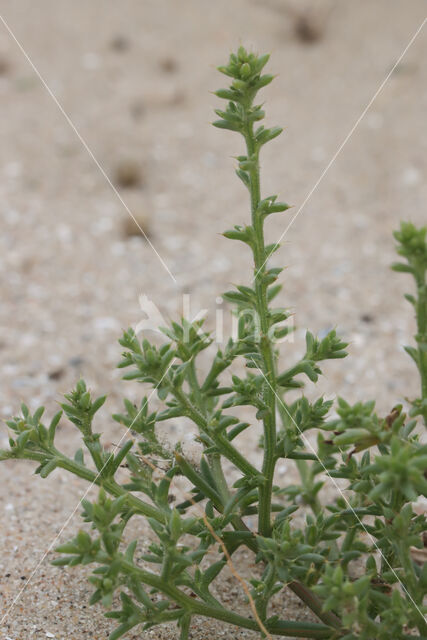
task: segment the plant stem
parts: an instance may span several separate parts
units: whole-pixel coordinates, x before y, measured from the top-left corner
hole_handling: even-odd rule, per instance
[[[313,461],[318,462],[318,456],[314,454],[307,452],[299,451],[295,451],[287,455],[288,459],[301,460],[309,460]]]
[[[342,629],[342,622],[336,615],[331,612],[325,612],[323,609],[323,602],[316,597],[312,592],[301,583],[296,581],[293,581],[287,585],[318,617],[321,620],[326,624],[337,629]]]
[[[164,581],[157,575],[135,566],[130,562],[122,558],[121,565],[124,572],[135,576],[142,582],[159,590],[169,597],[176,603],[184,608],[190,613],[217,619],[242,628],[259,631],[259,626],[255,620],[247,618],[221,607],[215,607],[202,602],[187,595],[168,582]],[[320,624],[299,622],[277,621],[266,625],[269,632],[275,635],[298,638],[331,638],[333,632],[330,627]]]
[[[84,479],[88,480],[91,484],[95,484],[104,488],[107,492],[116,497],[126,495],[130,506],[134,507],[137,512],[145,516],[153,518],[160,522],[164,523],[164,514],[158,509],[140,499],[127,490],[123,488],[112,479],[106,479],[100,474],[89,469],[66,457],[58,451],[56,455],[58,456],[58,466]]]
[[[263,419],[264,437],[264,454],[262,470],[264,477],[264,483],[260,488],[259,517],[258,527],[260,535],[269,536],[271,532],[271,504],[273,479],[276,460],[276,411],[274,358],[269,337],[268,305],[267,298],[267,286],[263,278],[265,267],[265,249],[263,223],[263,219],[258,210],[260,199],[260,182],[259,147],[255,139],[252,122],[247,122],[245,136],[248,159],[254,162],[249,172],[250,178],[250,194],[252,225],[254,229],[254,243],[253,247],[256,303],[260,333],[260,351],[262,356],[264,372],[267,381],[264,392],[268,413]]]
[[[425,269],[419,269],[415,276],[417,288],[418,298],[416,306],[417,336],[416,336],[418,347],[419,369],[421,381],[421,401],[427,401],[427,287]],[[424,408],[423,417],[425,425],[427,426],[427,412]]]
[[[199,410],[203,411],[203,398],[198,381],[195,367],[194,358],[192,358],[189,365],[188,370],[188,381],[192,392],[194,397],[195,403],[199,409]]]
[[[230,494],[227,483],[222,466],[220,454],[209,454],[208,459],[209,465],[215,480],[219,494],[224,505],[229,500]]]
[[[209,426],[207,418],[201,414],[199,410],[194,406],[183,392],[175,388],[171,387],[171,392],[186,411],[186,415],[199,427],[202,432],[210,436],[221,451],[222,454],[228,459],[243,473],[250,476],[255,476],[260,475],[259,471],[239,452],[223,434],[214,432]]]
[[[274,565],[270,563],[267,568],[267,574],[263,581],[265,585],[264,593],[257,601],[257,609],[260,619],[265,623],[267,616],[268,607],[269,601],[271,597],[271,592],[276,580],[276,571]]]

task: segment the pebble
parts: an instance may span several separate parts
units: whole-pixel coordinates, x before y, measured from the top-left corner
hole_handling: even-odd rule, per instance
[[[145,239],[150,236],[149,227],[149,219],[147,215],[141,212],[137,212],[133,211],[132,216],[128,214],[126,216],[123,220],[122,229],[123,234],[125,238],[133,237],[136,236]]]
[[[142,185],[143,181],[142,171],[139,163],[133,159],[125,159],[118,163],[115,169],[115,181],[118,186],[124,188],[134,188]]]
[[[22,164],[19,162],[14,161],[16,162],[11,162],[7,164],[4,168],[4,172],[7,177],[12,178],[17,178],[21,176],[22,172]]]
[[[421,180],[421,173],[416,167],[410,166],[412,167],[408,167],[403,171],[401,180],[402,180],[403,185],[410,187],[415,186],[419,184]]]
[[[99,55],[93,52],[88,52],[83,55],[82,60],[82,66],[87,70],[95,70],[99,68],[100,66],[101,60]]]
[[[0,57],[0,76],[5,75],[9,72],[10,68],[10,66],[9,61],[2,57]]]
[[[382,127],[384,122],[384,118],[382,114],[372,111],[374,112],[367,113],[365,117],[366,119],[366,123],[368,127],[374,130],[378,130]]]
[[[312,149],[311,153],[311,157],[314,162],[318,163],[323,162],[325,161],[327,156],[326,153],[325,149],[323,147],[317,146]]]
[[[93,323],[95,330],[102,330],[100,331],[111,330],[118,331],[120,328],[120,324],[116,318],[112,317],[99,317],[94,319]]]
[[[171,57],[164,57],[159,61],[159,65],[162,71],[166,73],[173,73],[177,71],[178,69],[178,64],[175,58]]]
[[[61,242],[65,244],[69,244],[72,240],[73,238],[73,234],[69,226],[64,224],[59,224],[56,229],[56,233],[58,238]]]
[[[130,42],[128,38],[124,35],[122,34],[118,34],[112,38],[110,45],[112,49],[118,52],[123,52],[129,49],[130,47]]]

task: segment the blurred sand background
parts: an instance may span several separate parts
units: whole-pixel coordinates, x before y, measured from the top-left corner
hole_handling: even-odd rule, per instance
[[[142,390],[135,384],[121,382],[115,366],[120,354],[119,331],[141,320],[138,296],[145,293],[168,318],[182,313],[182,293],[190,293],[192,310],[209,309],[207,325],[213,329],[218,295],[233,283],[248,283],[249,256],[219,234],[248,217],[245,189],[233,175],[234,160],[242,148],[238,136],[211,128],[212,110],[220,102],[209,92],[227,83],[216,69],[240,43],[273,54],[268,70],[279,75],[264,92],[268,124],[285,126],[285,132],[263,154],[264,194],[276,193],[296,208],[267,224],[270,241],[278,239],[424,19],[427,8],[423,0],[380,0],[297,2],[282,0],[181,0],[105,1],[0,0],[0,13],[134,215],[142,222],[151,242],[173,275],[172,279],[151,246],[128,226],[128,213],[7,30],[0,21],[0,416],[4,421],[24,401],[33,408],[44,403],[50,417],[62,395],[82,374],[96,394],[110,394],[101,428],[108,442],[116,442],[122,433],[107,415],[118,408],[124,395],[138,399]],[[349,358],[327,366],[321,390],[354,401],[376,397],[381,413],[418,391],[415,370],[400,346],[410,341],[414,326],[411,309],[401,296],[410,287],[409,278],[388,271],[394,258],[392,233],[401,218],[425,222],[426,182],[427,32],[423,29],[287,233],[275,263],[287,264],[280,303],[293,308],[297,331],[289,352],[303,350],[305,327],[321,333],[336,325],[351,345]],[[30,463],[0,464],[0,610],[9,607],[84,492],[85,484],[57,472],[46,481],[34,476]],[[0,630],[1,640],[107,638],[114,625],[103,617],[102,607],[88,608],[87,568],[60,570],[51,567],[46,557]],[[196,640],[252,638],[257,635],[201,620],[192,633]],[[243,595],[230,576],[220,588],[232,607],[243,607]],[[79,439],[65,420],[59,436],[64,449],[73,453]],[[128,634],[129,638],[177,639],[174,628]],[[295,618],[306,618],[306,611],[286,594],[277,604]],[[60,539],[68,539],[80,526],[78,510]],[[253,560],[244,554],[238,559],[243,573]],[[256,457],[256,441],[246,441],[247,455]],[[7,429],[0,427],[0,446],[7,444]]]

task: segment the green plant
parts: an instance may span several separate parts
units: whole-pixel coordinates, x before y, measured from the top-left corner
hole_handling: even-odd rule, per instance
[[[178,623],[181,640],[189,639],[192,616],[205,616],[259,632],[262,637],[278,636],[312,638],[382,640],[409,638],[415,629],[421,639],[427,637],[422,601],[427,591],[427,570],[412,559],[411,546],[420,547],[426,529],[424,516],[415,514],[411,503],[427,491],[427,447],[419,442],[417,416],[427,417],[427,300],[425,276],[427,265],[426,231],[405,223],[396,234],[399,253],[407,260],[393,268],[413,274],[418,294],[407,297],[417,312],[417,348],[406,347],[418,368],[422,382],[420,398],[412,401],[408,418],[399,404],[385,417],[377,416],[373,402],[349,404],[339,399],[335,417],[329,417],[332,403],[321,398],[311,402],[303,395],[288,401],[289,392],[302,388],[304,378],[317,382],[322,360],[345,357],[345,345],[334,330],[321,340],[307,332],[305,354],[295,365],[283,370],[276,341],[287,333],[288,310],[271,306],[281,287],[276,282],[282,269],[267,264],[278,245],[264,245],[264,222],[269,215],[289,209],[274,196],[261,197],[259,155],[262,147],[282,131],[256,124],[265,117],[261,106],[254,103],[257,92],[274,78],[261,73],[269,55],[257,56],[240,47],[220,71],[232,79],[231,86],[215,93],[228,102],[214,126],[242,134],[247,150],[238,159],[237,174],[250,194],[251,222],[224,232],[225,237],[246,244],[254,256],[253,282],[226,293],[224,297],[237,308],[238,336],[218,350],[205,376],[195,363],[212,341],[199,322],[191,324],[184,320],[164,329],[165,341],[160,347],[141,340],[129,329],[119,341],[125,350],[119,366],[130,371],[123,377],[150,385],[164,406],[159,412],[149,408],[149,397],[143,398],[139,409],[126,399],[124,413],[113,417],[133,435],[115,453],[105,449],[92,423],[106,397],[93,399],[82,379],[65,399],[62,410],[81,433],[88,461],[80,448],[72,460],[55,446],[55,432],[61,412],[46,426],[42,423],[43,407],[32,415],[24,405],[21,414],[7,423],[14,435],[0,459],[21,458],[37,461],[37,472],[45,478],[57,468],[65,469],[100,487],[98,501],[83,500],[83,519],[92,526],[56,550],[63,555],[53,562],[58,565],[97,564],[90,579],[95,589],[90,602],[115,607],[120,592],[121,608],[105,614],[119,623],[109,638],[115,640],[140,624],[144,630],[172,620]],[[227,564],[240,581],[231,557],[242,544],[252,551],[260,569],[245,589],[253,614],[245,616],[228,608],[214,596],[210,587]],[[195,424],[204,450],[198,465],[187,459],[178,445],[172,452],[158,439],[156,425],[183,416]],[[273,596],[290,588],[319,620],[315,622],[295,622],[272,616],[268,606]],[[137,540],[124,546],[125,529],[133,516],[144,516],[156,537],[147,554],[141,552]],[[237,435],[261,425],[262,464],[258,469],[239,450]],[[294,461],[301,481],[281,488],[272,482],[278,459]],[[185,500],[173,507],[171,490],[178,475],[190,483]],[[330,503],[323,496],[326,475],[333,484],[338,478],[346,480],[346,493],[338,492]],[[225,378],[224,373],[238,359],[246,363],[246,375]],[[221,463],[231,461],[240,476],[234,484],[227,482]],[[251,423],[240,421],[234,408],[246,404],[253,415]],[[314,430],[318,435],[316,452],[305,435]],[[256,531],[249,529],[247,516],[257,517]],[[161,459],[166,470],[160,474],[153,461]]]

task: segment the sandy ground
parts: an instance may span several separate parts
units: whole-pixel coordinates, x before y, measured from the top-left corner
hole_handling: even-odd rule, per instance
[[[278,192],[298,210],[425,17],[424,0],[365,0],[316,3],[327,17],[317,41],[308,45],[296,37],[292,7],[305,5],[277,0],[216,0],[92,2],[55,0],[0,0],[0,13],[37,68],[108,176],[114,177],[121,163],[138,163],[141,184],[118,191],[136,216],[144,216],[153,247],[139,237],[124,237],[126,210],[6,29],[0,22],[0,196],[1,200],[0,269],[0,416],[4,419],[17,410],[22,399],[32,407],[45,403],[51,416],[60,397],[82,373],[96,393],[109,393],[108,411],[116,410],[124,394],[137,399],[141,389],[121,381],[114,367],[121,351],[116,341],[121,329],[141,320],[138,296],[145,293],[167,317],[182,312],[182,293],[190,293],[192,311],[208,308],[208,326],[213,327],[219,305],[215,298],[233,282],[247,282],[249,257],[218,234],[247,218],[244,189],[233,176],[233,157],[242,149],[239,138],[209,126],[216,100],[209,92],[225,84],[215,69],[239,43],[272,53],[271,70],[279,75],[265,93],[269,123],[287,126],[284,135],[269,146],[263,158],[265,194]],[[298,331],[283,355],[302,350],[305,326],[321,333],[335,325],[351,343],[351,357],[327,367],[321,390],[353,401],[376,397],[381,412],[417,392],[415,371],[400,347],[413,334],[413,315],[401,295],[410,286],[407,278],[388,272],[394,254],[391,233],[401,218],[425,221],[426,138],[422,136],[427,103],[426,30],[418,37],[288,231],[278,259],[287,266],[281,303],[294,309]],[[0,606],[5,610],[25,587],[0,631],[1,640],[106,638],[113,627],[99,607],[88,609],[87,569],[57,570],[43,556],[69,517],[61,541],[73,535],[80,523],[75,508],[86,486],[57,472],[46,482],[33,475],[30,463],[0,465]],[[192,631],[194,640],[253,638],[257,635],[201,620]],[[219,587],[234,607],[243,607],[242,593],[231,577]],[[277,607],[295,619],[307,614],[288,594],[282,595]],[[128,638],[176,640],[173,628],[129,634]],[[74,452],[78,439],[71,426],[63,425],[59,438],[65,450]],[[289,215],[269,222],[268,237],[276,241],[287,228]],[[105,412],[102,427],[107,442],[116,442],[121,433]],[[256,458],[256,436],[245,440],[245,454]],[[243,574],[251,569],[252,557],[242,554],[237,561]],[[0,447],[6,444],[6,428],[0,427]]]

